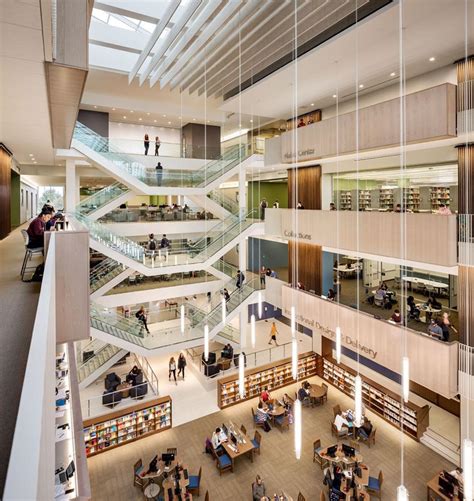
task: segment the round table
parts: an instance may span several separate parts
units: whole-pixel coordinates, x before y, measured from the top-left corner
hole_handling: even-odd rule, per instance
[[[332,463],[340,463],[344,464],[349,463],[356,463],[354,462],[360,463],[364,460],[361,454],[356,452],[355,456],[350,458],[346,458],[346,457],[342,450],[342,444],[333,444],[333,445],[325,448],[320,451],[319,454],[322,458]],[[337,449],[334,457],[328,455],[327,452],[328,449],[337,445]]]
[[[120,391],[121,393],[122,398],[128,398],[130,393],[130,389],[132,386],[131,384],[127,383],[121,383],[121,384],[117,386],[117,390],[115,391]]]
[[[144,490],[144,494],[147,499],[155,499],[158,495],[160,491],[160,487],[159,485],[154,483],[155,482],[150,482]]]
[[[311,398],[318,399],[322,398],[325,394],[326,393],[326,389],[322,386],[314,384],[311,384],[309,390],[309,395]]]
[[[272,410],[268,410],[268,414],[271,416],[276,417],[283,415],[285,412],[285,407],[284,407],[280,405],[275,405]]]

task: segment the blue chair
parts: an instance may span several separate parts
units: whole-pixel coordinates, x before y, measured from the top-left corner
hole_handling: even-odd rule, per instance
[[[369,480],[367,490],[371,496],[375,496],[381,500],[381,496],[382,486],[384,478],[382,470],[380,470],[378,477],[379,478],[371,477],[369,475]]]
[[[196,494],[199,498],[200,492],[200,483],[202,472],[202,465],[199,470],[198,476],[194,475],[190,475],[189,478],[189,483],[187,487],[187,488],[191,493],[192,494]]]
[[[252,443],[254,448],[253,452],[257,451],[260,456],[261,448],[261,436],[259,432],[255,430],[255,434],[253,440],[252,438]]]
[[[222,472],[228,470],[232,471],[233,473],[233,464],[231,458],[224,452],[223,454],[219,455],[217,455],[217,467],[219,471],[220,477],[222,473]]]

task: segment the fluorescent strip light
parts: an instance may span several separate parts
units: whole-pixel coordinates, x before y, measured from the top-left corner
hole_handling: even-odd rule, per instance
[[[185,330],[185,309],[184,305],[181,305],[180,310],[180,320],[181,334],[184,334]]]
[[[465,501],[473,501],[473,488],[472,484],[473,480],[473,475],[472,466],[473,468],[472,458],[473,452],[472,443],[470,439],[463,439],[462,457],[463,479],[463,492]]]
[[[291,333],[293,337],[295,335],[296,327],[296,320],[295,307],[293,306],[291,306]]]
[[[340,327],[336,327],[336,358],[337,364],[340,364],[341,360],[341,331]]]
[[[297,380],[298,372],[298,351],[297,340],[295,337],[292,341],[292,376],[294,380]]]
[[[355,379],[355,418],[354,422],[356,426],[361,426],[362,422],[362,381],[360,375],[357,375]]]
[[[204,356],[206,362],[209,358],[209,328],[207,324],[204,327]]]
[[[222,323],[225,324],[226,320],[226,300],[223,296],[222,300],[221,305],[222,303]]]
[[[301,402],[298,398],[297,400],[296,398],[294,406],[294,436],[295,456],[298,461],[301,457],[302,432],[302,423]]]
[[[252,348],[255,348],[256,342],[256,330],[255,315],[252,314],[251,317],[251,342]]]
[[[245,361],[243,353],[239,353],[239,395],[242,400],[245,396],[245,386],[244,373],[245,369],[244,364],[245,366]]]
[[[409,386],[410,382],[409,367],[409,358],[407,357],[403,357],[402,362],[402,382],[403,396],[404,402],[408,402],[409,398]]]
[[[405,486],[404,485],[400,485],[397,489],[397,501],[408,501],[409,499],[409,495],[407,490]]]
[[[258,292],[258,315],[260,320],[262,318],[263,310],[262,300],[262,296],[261,292]]]

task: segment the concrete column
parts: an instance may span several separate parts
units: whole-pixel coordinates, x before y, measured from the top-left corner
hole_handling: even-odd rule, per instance
[[[172,195],[168,195],[167,198],[167,204],[171,206],[172,204]]]
[[[66,159],[66,179],[65,202],[65,208],[66,212],[73,212],[77,203],[76,200],[77,188],[76,167],[76,163],[74,159]]]
[[[460,406],[460,445],[461,465],[464,469],[466,464],[463,464],[463,449],[464,441],[467,440],[474,442],[474,375],[472,374],[473,368],[465,365],[469,363],[468,359],[471,359],[470,362],[472,364],[472,349],[462,347],[464,348],[461,353],[460,361],[461,369],[458,373],[459,381],[459,390],[461,403]],[[474,465],[474,457],[472,463]]]
[[[241,312],[239,314],[240,341],[241,349],[243,351],[246,346],[246,339],[247,323],[248,325],[247,319],[248,315],[247,314],[247,308],[242,308]]]
[[[239,269],[244,272],[245,276],[246,274],[247,266],[247,241],[248,240],[244,239],[239,242]],[[247,280],[247,276],[246,275],[246,280]]]
[[[245,214],[247,211],[247,199],[246,176],[246,172],[245,168],[241,167],[239,171],[239,176],[238,180],[239,186],[239,207],[241,214]]]
[[[321,204],[323,210],[329,210],[330,203],[333,202],[337,204],[337,200],[333,200],[333,196],[332,175],[321,175]]]
[[[76,197],[75,199],[76,205],[80,203],[80,185],[81,187],[80,178],[80,172],[78,168],[76,168]]]

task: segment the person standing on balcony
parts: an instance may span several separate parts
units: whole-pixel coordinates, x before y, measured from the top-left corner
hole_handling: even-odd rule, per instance
[[[145,155],[148,155],[148,152],[150,143],[148,134],[145,134],[144,137],[144,143]]]
[[[146,311],[143,305],[140,308],[135,315],[136,317],[143,325],[148,334],[150,334],[150,332],[147,325],[147,318]]]
[[[272,342],[275,342],[275,345],[278,346],[278,344],[276,338],[278,331],[275,322],[272,322],[270,334],[270,340],[268,344],[272,344]]]
[[[265,210],[268,206],[268,204],[265,198],[263,198],[260,203],[260,216],[261,220],[264,220],[265,218]]]
[[[239,270],[238,269],[236,280],[236,286],[239,290],[243,284],[245,280],[245,275]]]
[[[161,186],[162,182],[163,174],[163,167],[161,163],[162,162],[158,162],[155,168],[156,172],[157,180],[157,186]]]
[[[170,241],[167,239],[166,234],[164,234],[161,240],[160,244],[160,248],[164,250],[164,259],[166,262],[168,251],[168,250],[170,247]]]
[[[175,383],[177,386],[176,369],[176,363],[174,357],[171,357],[169,361],[169,381],[171,381],[171,376],[173,375]]]
[[[161,144],[160,140],[158,136],[156,136],[155,139],[155,156],[158,156],[159,154],[159,149]]]
[[[187,364],[186,359],[183,353],[180,353],[178,360],[178,377],[182,374],[183,381],[185,378],[185,368]]]
[[[265,266],[262,266],[260,270],[260,284],[264,289],[265,285],[266,274],[266,270]]]

